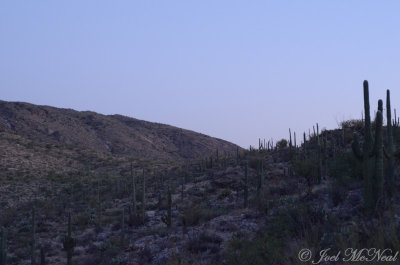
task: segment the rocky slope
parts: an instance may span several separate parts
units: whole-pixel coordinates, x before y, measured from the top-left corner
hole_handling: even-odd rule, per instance
[[[204,158],[214,154],[218,148],[220,154],[228,153],[232,155],[236,153],[237,146],[226,141],[191,131],[163,124],[149,122],[119,115],[104,115],[87,111],[81,112],[70,109],[63,109],[46,106],[39,106],[27,103],[0,101],[0,147],[3,152],[0,166],[3,172],[18,174],[28,171],[43,174],[51,171],[58,172],[76,172],[89,167],[94,168],[107,167],[111,168],[123,160],[160,161],[164,162],[181,161],[185,159]]]

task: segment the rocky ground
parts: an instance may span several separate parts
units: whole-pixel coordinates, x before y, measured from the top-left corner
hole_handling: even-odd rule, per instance
[[[121,170],[123,174],[111,176],[93,171],[80,175],[62,175],[27,178],[21,181],[14,178],[2,180],[0,188],[1,224],[7,231],[7,264],[30,264],[32,239],[32,205],[35,205],[35,258],[39,264],[41,246],[44,251],[47,264],[66,264],[66,253],[63,248],[63,242],[67,229],[67,213],[72,214],[72,237],[76,239],[76,245],[73,251],[73,264],[305,264],[298,260],[298,250],[308,248],[316,252],[322,248],[342,249],[346,247],[359,247],[369,243],[381,246],[397,247],[399,234],[398,197],[393,209],[371,219],[363,213],[362,181],[348,177],[341,181],[325,174],[320,184],[310,184],[308,177],[302,176],[294,161],[302,161],[300,150],[291,152],[286,148],[277,150],[260,152],[256,151],[243,154],[239,162],[234,158],[214,160],[213,166],[198,161],[172,166],[159,166],[156,171],[145,167],[145,221],[142,220],[143,180],[142,166],[133,165],[136,189],[137,214],[132,214],[132,183],[128,164]],[[163,220],[168,211],[167,193],[168,185],[171,191],[172,224],[169,228]],[[248,206],[244,208],[245,192],[245,167],[248,163]],[[257,189],[260,173],[264,179],[261,187]],[[263,172],[258,169],[259,162],[263,161]],[[349,153],[344,148],[343,154]]]

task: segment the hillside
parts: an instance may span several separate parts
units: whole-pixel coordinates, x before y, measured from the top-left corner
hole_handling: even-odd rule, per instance
[[[126,135],[126,131],[109,132],[113,129],[99,124],[114,124],[124,130],[149,131],[152,124],[118,116],[107,116],[63,110],[59,112],[71,112],[69,116],[57,115],[59,121],[63,116],[64,122],[42,122],[54,119],[56,110],[39,107],[34,112],[31,105],[12,103],[1,109],[12,118],[3,118],[6,126],[0,136],[2,155],[3,174],[0,179],[0,264],[20,265],[43,264],[128,265],[146,264],[151,265],[207,265],[222,264],[226,265],[349,264],[347,259],[359,250],[365,251],[350,261],[361,265],[368,258],[371,264],[386,264],[388,260],[398,265],[396,252],[400,247],[400,188],[399,168],[400,122],[383,124],[383,101],[379,99],[375,119],[371,120],[368,82],[364,81],[364,101],[365,119],[345,121],[340,129],[320,131],[317,123],[315,133],[307,135],[301,145],[283,139],[272,145],[262,146],[258,149],[240,150],[236,156],[212,152],[207,159],[188,159],[182,163],[184,155],[179,155],[175,161],[136,159],[131,163],[129,150],[115,140],[117,135]],[[103,151],[90,132],[94,128],[100,139],[107,139],[107,148]],[[165,125],[153,125],[157,135],[165,135],[168,129],[179,130]],[[386,93],[386,120],[391,121],[390,91]],[[73,128],[83,135],[85,131],[78,126],[86,127],[87,143],[75,134],[66,134]],[[78,123],[80,115],[91,115],[90,122]],[[324,260],[325,249],[330,257],[338,257],[336,261]],[[41,108],[42,114],[31,114]],[[385,248],[386,255],[379,254]],[[200,136],[191,142],[199,141]]]
[[[181,161],[185,159],[204,158],[216,153],[217,148],[221,154],[227,153],[235,154],[237,146],[226,141],[191,131],[163,124],[149,122],[119,115],[104,115],[92,112],[33,105],[28,103],[0,101],[0,148],[4,151],[1,166],[2,171],[31,171],[36,169],[42,173],[47,170],[54,171],[78,171],[86,167],[94,168],[111,166],[118,161],[130,159],[145,161],[157,161],[164,162]]]

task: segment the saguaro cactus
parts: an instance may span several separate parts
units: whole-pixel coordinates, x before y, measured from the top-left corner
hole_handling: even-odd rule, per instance
[[[305,160],[307,156],[307,145],[306,138],[306,134],[307,133],[303,132],[303,155]]]
[[[6,229],[3,227],[2,226],[1,232],[0,249],[0,265],[6,265],[7,257],[7,244],[6,233]]]
[[[35,250],[36,246],[35,233],[36,227],[35,223],[36,211],[35,206],[34,204],[32,208],[31,225],[31,265],[35,265],[36,264],[35,259]]]
[[[120,243],[122,247],[124,243],[125,233],[125,210],[126,209],[122,208],[121,220],[121,224],[120,239]]]
[[[244,187],[244,208],[247,208],[248,206],[248,163],[246,160],[245,167],[245,178],[244,182],[245,180]]]
[[[145,177],[144,168],[143,171],[143,179],[142,196],[142,207],[141,211],[142,219],[143,223],[145,220],[145,206],[146,202],[145,187],[146,186],[145,183]]]
[[[64,237],[63,244],[64,249],[67,253],[67,265],[72,265],[72,260],[73,250],[76,244],[76,240],[72,237],[72,230],[71,215],[69,212],[68,217],[68,231],[66,236]]]
[[[40,249],[40,265],[46,265],[45,255],[45,251],[43,246],[41,246]]]
[[[321,151],[321,147],[319,133],[319,127],[318,123],[316,124],[317,128],[317,151],[318,169],[318,183],[321,183],[322,175],[322,162]]]
[[[168,205],[167,212],[167,216],[163,215],[161,218],[162,222],[163,222],[168,226],[166,227],[170,228],[172,224],[172,204],[171,191],[169,186],[168,185],[167,197]]]
[[[258,179],[257,186],[257,193],[256,193],[258,201],[260,198],[262,185],[262,181],[261,166],[260,167],[261,162],[260,160],[258,164],[257,175],[257,181]]]
[[[239,163],[239,148],[237,145],[236,152],[236,165],[240,164]]]
[[[373,170],[374,164],[373,166],[372,157],[374,153],[374,144],[371,129],[370,107],[369,100],[369,91],[368,82],[365,80],[363,84],[364,100],[364,139],[362,152],[359,146],[358,138],[356,133],[354,133],[354,137],[352,145],[352,149],[354,154],[362,163],[363,170],[362,170],[364,182],[364,196],[365,208],[370,212],[375,208],[376,204],[376,196],[374,195]],[[378,108],[382,108],[382,103],[378,104]]]
[[[390,92],[391,91],[387,90],[386,99],[387,122],[387,143],[386,152],[388,160],[387,167],[387,173],[386,182],[387,180],[386,190],[389,198],[393,197],[395,181],[394,176],[394,154],[395,150],[394,149],[392,125],[391,112],[390,96]]]
[[[97,218],[98,218],[97,222],[97,226],[100,227],[101,227],[102,215],[102,206],[100,198],[100,180],[98,180],[97,185],[97,208],[98,214]]]
[[[381,110],[377,110],[376,118],[375,123],[376,123],[375,142],[375,171],[373,177],[372,193],[373,197],[373,201],[376,205],[376,203],[382,203],[383,195],[383,147],[382,127],[383,119]]]
[[[133,173],[133,167],[132,162],[130,168],[131,172],[132,186],[132,200],[133,214],[136,215],[136,194],[135,179]]]

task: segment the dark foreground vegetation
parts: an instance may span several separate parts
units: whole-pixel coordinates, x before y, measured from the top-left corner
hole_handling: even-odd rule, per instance
[[[107,174],[99,170],[95,163],[87,162],[87,169],[72,174],[51,172],[45,175],[1,177],[0,182],[0,264],[201,264],[312,264],[298,260],[299,250],[306,248],[312,251],[314,260],[319,260],[319,251],[329,248],[332,254],[352,248],[400,249],[399,189],[398,164],[400,137],[400,127],[396,116],[391,117],[390,92],[386,94],[386,116],[383,109],[383,102],[379,100],[374,121],[371,122],[368,85],[365,80],[364,85],[364,119],[342,122],[340,130],[320,130],[318,123],[309,133],[303,133],[301,145],[296,143],[296,135],[290,132],[289,139],[276,142],[260,140],[258,149],[227,151],[217,149],[212,156],[176,162],[160,163],[131,160],[122,160],[113,165],[115,174]],[[338,261],[320,264],[342,264]]]

